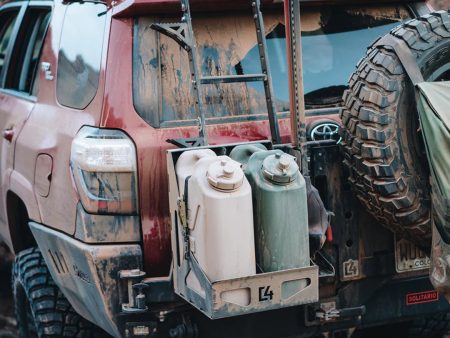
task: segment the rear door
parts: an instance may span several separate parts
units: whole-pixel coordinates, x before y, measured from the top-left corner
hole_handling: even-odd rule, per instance
[[[7,228],[6,195],[9,188],[9,180],[13,167],[15,142],[18,135],[34,106],[36,101],[37,84],[35,80],[38,71],[39,59],[51,12],[50,2],[36,2],[31,5],[27,2],[17,2],[0,7],[0,136],[0,236],[3,240],[10,241]]]
[[[7,169],[10,155],[11,146],[11,142],[6,140],[7,135],[3,135],[5,130],[9,129],[10,119],[10,115],[7,111],[7,107],[10,103],[7,96],[3,93],[4,81],[8,65],[11,55],[12,47],[20,25],[20,19],[23,15],[25,10],[25,5],[22,3],[9,4],[0,8],[0,96],[0,132],[2,137],[0,140],[0,236],[4,235],[7,215],[6,212],[5,199],[9,177],[9,173]]]

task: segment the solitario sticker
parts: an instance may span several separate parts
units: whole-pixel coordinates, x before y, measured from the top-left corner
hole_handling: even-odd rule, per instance
[[[406,297],[406,304],[409,305],[413,305],[426,303],[438,301],[439,300],[439,296],[438,292],[434,290],[429,290],[431,291],[426,291],[422,292],[407,294]]]

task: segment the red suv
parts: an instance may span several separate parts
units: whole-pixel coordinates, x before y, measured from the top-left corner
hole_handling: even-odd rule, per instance
[[[0,149],[0,237],[16,255],[13,283],[20,337],[90,337],[106,334],[116,337],[214,337],[270,337],[297,334],[308,336],[318,332],[360,325],[363,311],[356,310],[342,322],[336,319],[326,323],[309,318],[307,306],[215,321],[207,319],[174,292],[166,150],[176,148],[166,140],[197,137],[198,129],[187,56],[174,41],[152,29],[152,23],[178,21],[181,14],[179,2],[172,0],[78,1],[0,1],[0,127],[3,137]],[[341,4],[337,1],[305,1],[302,15],[305,94],[309,140],[338,139],[339,113],[348,78],[372,41],[403,22],[429,12],[426,3],[411,1]],[[193,20],[201,73],[209,75],[241,75],[259,73],[258,47],[248,3],[244,1],[193,1]],[[253,83],[212,85],[203,91],[209,141],[211,146],[267,140],[271,137],[262,85]],[[290,143],[289,100],[283,8],[278,1],[263,2],[267,45],[282,143]],[[331,297],[335,306],[352,307],[344,288],[352,280],[334,272],[321,279],[321,308],[325,309]],[[407,315],[408,320],[449,310],[448,305],[440,302]],[[324,177],[331,177],[325,166],[315,183],[325,200],[332,200],[332,193]],[[387,311],[386,316],[368,315],[366,325],[377,325],[388,320],[399,320],[403,311]],[[353,241],[328,237],[332,267],[337,261],[334,250],[340,245],[348,251]],[[387,246],[378,249],[392,254],[392,234],[383,234]],[[426,271],[410,271],[410,275],[426,277]],[[342,229],[351,217],[346,213],[342,218]]]

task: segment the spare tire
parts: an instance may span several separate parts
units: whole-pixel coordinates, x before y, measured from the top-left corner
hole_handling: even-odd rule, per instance
[[[343,98],[345,108],[342,110],[344,163],[349,170],[349,180],[358,198],[384,226],[423,247],[429,247],[431,236],[428,173],[428,167],[421,136],[415,98],[414,88],[397,56],[390,47],[374,44],[359,63],[355,72],[349,80],[349,89],[345,91]],[[405,42],[416,60],[425,80],[430,81],[450,79],[450,19],[447,12],[440,11],[407,22],[394,29],[389,33]]]

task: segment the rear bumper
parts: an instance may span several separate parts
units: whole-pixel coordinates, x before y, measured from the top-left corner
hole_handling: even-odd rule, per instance
[[[231,337],[250,337],[287,336],[308,337],[325,331],[344,329],[355,326],[362,327],[377,326],[395,322],[427,317],[439,312],[450,312],[450,305],[441,296],[424,302],[413,296],[431,293],[433,289],[427,276],[414,278],[396,279],[388,281],[374,278],[351,282],[346,288],[341,289],[338,299],[339,308],[366,305],[366,314],[354,321],[345,320],[326,323],[306,323],[309,316],[309,306],[301,306],[224,319],[210,320],[199,311],[184,309],[200,329],[203,337],[220,338]],[[122,300],[127,298],[126,291],[123,295],[119,286],[118,271],[123,270],[142,269],[142,252],[140,246],[136,244],[109,245],[87,244],[37,223],[31,222],[30,226],[52,276],[61,290],[78,313],[102,328],[114,337],[121,338],[123,330],[127,322],[146,326],[150,318],[147,314],[140,317],[129,318],[120,313]],[[172,295],[169,288],[156,289],[153,282],[152,291],[146,299],[151,303],[173,301],[173,299],[158,299],[166,293]],[[160,284],[167,288],[167,283]]]
[[[343,318],[320,323],[308,324],[311,313],[308,305],[258,313],[253,315],[241,316],[223,319],[211,320],[198,312],[192,314],[192,321],[197,324],[204,337],[212,338],[243,337],[247,338],[266,337],[312,337],[317,336],[324,332],[346,330],[353,327],[360,329],[385,325],[430,317],[438,313],[450,311],[450,306],[444,298],[440,297],[434,301],[412,304],[409,300],[408,295],[427,292],[434,292],[427,276],[422,277],[392,280],[383,284],[381,280],[373,278],[367,280],[350,282],[349,286],[352,304],[338,304],[338,308],[354,307],[363,305],[367,308],[365,314],[358,318]],[[342,298],[337,298],[338,302],[343,303]]]
[[[432,316],[438,313],[450,311],[450,305],[444,297],[436,292],[431,284],[428,274],[421,277],[409,278],[392,280],[386,285],[373,293],[369,299],[365,303],[367,311],[362,320],[362,327],[367,327],[383,325],[408,320],[412,320]]]
[[[120,311],[122,296],[127,297],[127,295],[121,295],[118,274],[120,270],[142,269],[142,253],[140,245],[136,244],[91,245],[87,244],[37,223],[29,222],[30,227],[55,282],[77,312],[82,316],[108,332],[112,337],[122,338],[118,326],[118,315]]]

